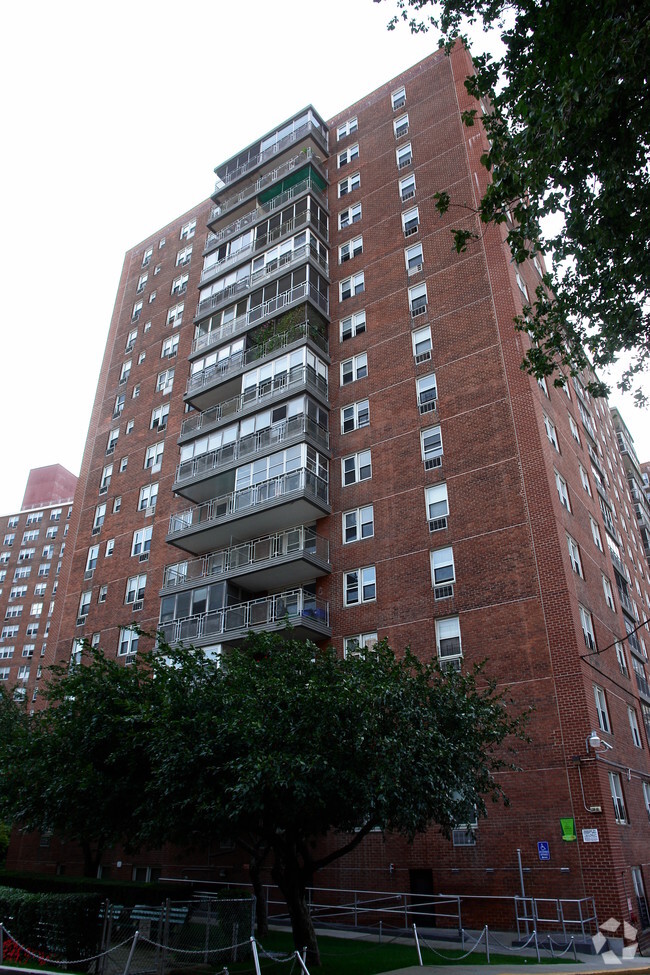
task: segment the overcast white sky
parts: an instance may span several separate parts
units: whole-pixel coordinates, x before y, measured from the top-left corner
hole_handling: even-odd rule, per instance
[[[116,0],[107,6],[70,0],[12,4],[4,11],[0,59],[0,79],[4,96],[1,170],[3,295],[0,454],[4,462],[0,487],[0,513],[19,509],[29,468],[58,463],[78,473],[124,252],[212,192],[214,166],[310,101],[326,119],[431,52],[438,36],[411,36],[406,30],[386,31],[393,2],[378,5],[369,0],[236,0],[187,0],[182,5],[168,0]],[[641,459],[650,459],[649,414],[614,396],[631,430]]]

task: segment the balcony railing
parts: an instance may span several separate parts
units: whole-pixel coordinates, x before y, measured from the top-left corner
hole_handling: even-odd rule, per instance
[[[329,234],[323,234],[315,217],[310,211],[305,211],[296,218],[284,223],[270,232],[262,238],[252,241],[248,245],[229,255],[202,271],[200,279],[200,285],[210,280],[220,271],[242,260],[247,255],[255,253],[272,245],[274,241],[281,239],[303,226],[311,225],[320,231],[327,243],[329,238]]]
[[[225,174],[223,178],[219,178],[215,185],[215,195],[233,182],[241,178],[248,172],[277,155],[296,142],[312,134],[316,136],[327,152],[328,144],[327,134],[323,133],[320,127],[308,121],[267,149],[257,153],[236,169]]]
[[[324,207],[327,207],[327,197],[311,178],[307,177],[270,200],[245,214],[217,232],[209,234],[206,240],[206,249],[229,238],[262,219],[265,215],[270,214],[307,190],[321,201]]]
[[[214,499],[171,516],[169,528],[169,536],[181,534],[193,528],[220,521],[235,514],[257,508],[263,508],[270,502],[291,496],[302,492],[326,505],[328,501],[328,483],[306,468],[296,470]]]
[[[179,464],[176,474],[176,483],[183,483],[211,472],[223,467],[294,439],[298,439],[306,435],[315,440],[322,448],[329,449],[329,432],[305,414],[300,414],[277,424]]]
[[[329,317],[329,303],[328,298],[321,294],[313,282],[303,282],[255,307],[226,325],[222,326],[219,334],[223,337],[240,333],[248,329],[252,325],[260,322],[285,308],[291,307],[308,297]],[[213,311],[212,297],[200,303],[197,309],[196,317],[203,317]],[[210,344],[221,339],[214,338]]]
[[[637,684],[639,690],[646,698],[650,699],[650,685],[645,678],[635,671],[635,675]]]
[[[628,642],[630,647],[638,656],[645,657],[637,635],[633,632],[634,633],[628,633],[627,636]]]
[[[242,412],[263,404],[284,391],[288,392],[304,386],[328,399],[328,385],[326,380],[316,374],[312,367],[306,366],[298,366],[291,369],[288,374],[284,373],[248,389],[245,393],[226,401],[222,402],[199,414],[192,414],[182,423],[181,436],[183,437],[201,430],[209,430],[223,420],[235,417]]]
[[[267,278],[281,270],[288,270],[309,258],[329,277],[329,268],[328,261],[320,255],[315,247],[306,244],[282,255],[259,270],[245,276],[200,302],[197,307],[197,314],[203,314],[206,303],[210,303],[210,308],[215,309],[221,304],[230,301],[259,284],[264,282]]]
[[[610,557],[613,564],[622,576],[626,576],[624,564],[621,559],[617,553],[608,545]]]
[[[186,390],[187,394],[196,391],[220,378],[224,378],[267,356],[280,350],[304,338],[308,338],[320,349],[327,354],[328,344],[321,331],[306,321],[272,337],[262,344],[252,347],[245,352],[239,352],[220,362],[213,363],[188,378]]]
[[[627,610],[629,614],[633,615],[633,606],[628,594],[621,588],[617,587],[618,591],[619,598],[622,606]]]
[[[205,639],[218,639],[233,633],[251,630],[265,629],[274,624],[278,627],[287,622],[293,624],[308,621],[323,628],[329,627],[329,604],[303,589],[297,589],[283,592],[198,615],[159,624],[159,630],[168,644]]]
[[[301,526],[290,530],[250,540],[241,544],[210,553],[200,558],[172,564],[165,567],[163,578],[163,588],[176,588],[185,586],[202,579],[214,579],[233,572],[251,569],[291,556],[311,555],[325,563],[329,563],[329,543],[327,539],[317,534],[314,529]]]
[[[210,222],[218,219],[274,183],[282,179],[294,170],[299,169],[314,161],[319,161],[319,157],[315,155],[312,149],[308,148],[285,162],[271,171],[264,174],[252,184],[246,186],[238,193],[234,194],[212,208],[210,218]]]

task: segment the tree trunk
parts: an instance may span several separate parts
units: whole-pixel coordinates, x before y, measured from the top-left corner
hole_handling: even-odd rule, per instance
[[[276,862],[272,870],[272,877],[283,895],[287,904],[292,930],[294,945],[300,952],[305,946],[307,950],[307,967],[320,967],[320,957],[316,936],[306,900],[306,890],[305,885],[301,878],[301,869],[298,863],[279,862],[276,852]]]
[[[256,855],[251,856],[249,868],[249,873],[254,892],[256,899],[256,930],[258,938],[265,937],[268,933],[268,921],[266,900],[260,874],[264,853],[260,856]]]
[[[84,863],[84,877],[92,878],[96,878],[103,852],[103,848],[99,845],[93,853],[90,842],[86,840],[81,840],[81,846]]]

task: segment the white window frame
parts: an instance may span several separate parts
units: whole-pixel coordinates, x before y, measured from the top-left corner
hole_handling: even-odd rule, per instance
[[[355,143],[338,152],[337,163],[339,169],[351,163],[359,158],[359,143]]]
[[[368,538],[374,537],[374,509],[372,504],[347,511],[342,513],[342,541],[344,545],[351,544],[355,542],[362,541]]]
[[[453,550],[450,545],[430,552],[431,574],[432,584],[435,598],[447,598],[453,594],[453,588],[456,580],[455,575],[455,565],[454,561]]]
[[[344,606],[348,607],[376,601],[377,597],[376,574],[375,565],[349,570],[343,573]]]
[[[636,710],[629,705],[627,709],[628,713],[628,717],[632,739],[634,746],[639,749],[643,749],[643,745]]]
[[[153,526],[149,525],[137,530],[133,534],[131,556],[141,556],[150,552],[152,538]]]
[[[341,198],[347,195],[360,187],[360,172],[358,171],[338,182],[338,197]]]
[[[428,305],[428,295],[426,282],[421,283],[408,288],[408,301],[410,313],[412,318],[416,318],[427,313]]]
[[[352,134],[358,130],[358,117],[353,117],[337,127],[337,141],[338,141]]]
[[[183,239],[188,240],[194,237],[196,226],[196,219],[192,219],[183,225],[180,230],[180,234],[179,239]]]
[[[402,86],[391,93],[391,102],[392,110],[395,111],[403,107],[406,103],[406,91],[405,86]]]
[[[341,426],[341,434],[344,435],[367,426],[370,424],[369,400],[365,399],[341,408],[340,412]]]
[[[420,435],[422,459],[426,470],[441,466],[443,453],[444,453],[440,426],[437,425],[421,431]],[[427,446],[427,439],[431,439],[433,446]],[[435,444],[435,440],[439,440],[439,446]]]
[[[403,203],[415,197],[416,193],[416,183],[415,174],[411,173],[404,177],[400,178],[399,183],[399,193],[400,199]]]
[[[447,663],[458,664],[463,656],[461,635],[459,617],[455,616],[435,620],[436,642],[436,650],[438,658],[441,664]],[[449,648],[443,644],[452,642]],[[458,640],[457,647],[454,641]]]
[[[405,238],[407,238],[418,232],[420,220],[419,215],[419,207],[416,206],[402,213],[401,217],[402,223],[402,227]]]
[[[425,414],[436,410],[437,406],[437,382],[435,373],[430,374],[416,379],[416,391],[418,407],[420,414]]]
[[[367,632],[345,637],[343,641],[343,647],[344,657],[357,655],[361,649],[367,649],[372,650],[378,641],[378,636],[377,632]]]
[[[599,527],[596,521],[590,516],[590,521],[592,536],[594,543],[598,549],[602,552],[604,551],[603,546],[602,540]]]
[[[425,505],[426,515],[430,533],[448,528],[448,518],[449,512],[448,491],[446,483],[444,482],[438,484],[425,487]]]
[[[409,118],[408,113],[405,114],[393,120],[394,135],[396,139],[402,138],[408,134],[409,128]]]
[[[362,219],[362,202],[358,202],[341,211],[338,216],[338,222],[339,230],[344,229],[358,222]]]
[[[365,276],[364,271],[360,271],[342,280],[339,284],[339,300],[342,302],[365,291]]]
[[[620,774],[617,772],[610,772],[608,774],[610,785],[610,791],[613,803],[616,822],[622,825],[627,824],[628,821]]]
[[[583,569],[580,554],[579,547],[573,538],[567,533],[567,541],[570,561],[573,571],[582,578],[584,578]]]
[[[344,360],[340,363],[340,384],[342,388],[368,376],[368,357],[366,352],[362,352],[351,358]]]
[[[431,360],[432,354],[432,339],[431,326],[427,325],[412,332],[412,346],[415,363],[420,364]]]
[[[599,729],[607,734],[611,734],[611,723],[608,710],[605,692],[599,685],[593,685],[598,725]]]
[[[592,495],[589,480],[587,472],[583,466],[579,463],[579,469],[582,486],[590,498]]]
[[[597,650],[596,638],[593,623],[593,617],[589,610],[579,604],[579,613],[585,644],[587,648],[593,651]]]
[[[343,487],[358,483],[372,478],[372,463],[371,450],[367,449],[348,456],[341,458],[341,478]]]
[[[611,584],[608,578],[603,573],[602,578],[602,582],[605,600],[610,610],[616,612],[616,608],[614,600],[613,591]]]
[[[560,502],[567,511],[571,512],[571,508],[568,490],[568,486],[566,481],[556,469],[554,472],[557,492]]]
[[[396,148],[396,160],[399,171],[413,164],[413,158],[412,143],[408,142],[403,145]]]
[[[559,446],[556,427],[546,414],[543,412],[543,421],[547,437],[548,440],[557,452],[559,453]]]
[[[340,245],[338,251],[338,257],[340,265],[363,253],[363,238],[361,235]]]
[[[127,582],[125,598],[125,604],[129,605],[141,601],[144,597],[147,578],[146,573],[133,576],[128,578]]]
[[[405,263],[408,275],[411,275],[417,273],[423,269],[423,251],[422,244],[419,242],[405,248]]]
[[[340,320],[340,341],[342,342],[359,334],[365,333],[367,325],[366,320],[366,313],[364,309],[344,318]]]

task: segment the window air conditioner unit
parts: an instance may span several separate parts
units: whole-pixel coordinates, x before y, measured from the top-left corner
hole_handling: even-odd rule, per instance
[[[153,474],[158,473],[161,471],[161,467],[162,465],[161,461],[156,462],[151,468],[152,475]]]
[[[106,452],[106,456],[111,455],[114,453],[115,446],[116,445],[112,444],[107,447]]]
[[[88,580],[93,578],[94,573],[94,569],[87,569],[84,574],[84,580]]]
[[[133,602],[132,607],[132,611],[135,612],[142,610],[143,606],[143,600],[138,600]]]
[[[101,529],[101,526],[97,526],[92,528],[91,535],[94,536],[100,533]]]
[[[99,496],[107,494],[108,490],[108,486],[104,486],[99,488]]]
[[[145,562],[149,560],[149,552],[144,552],[139,555],[139,562],[141,563]]]
[[[76,626],[81,626],[85,624],[87,617],[88,616],[79,616],[76,621]]]
[[[412,276],[422,271],[423,269],[423,264],[419,263],[408,268],[408,276]]]
[[[122,377],[121,377],[119,381],[119,385],[122,386],[126,384],[128,380],[128,374]]]
[[[151,506],[147,506],[145,509],[145,517],[152,517],[155,513],[155,509],[156,511],[155,505]]]

